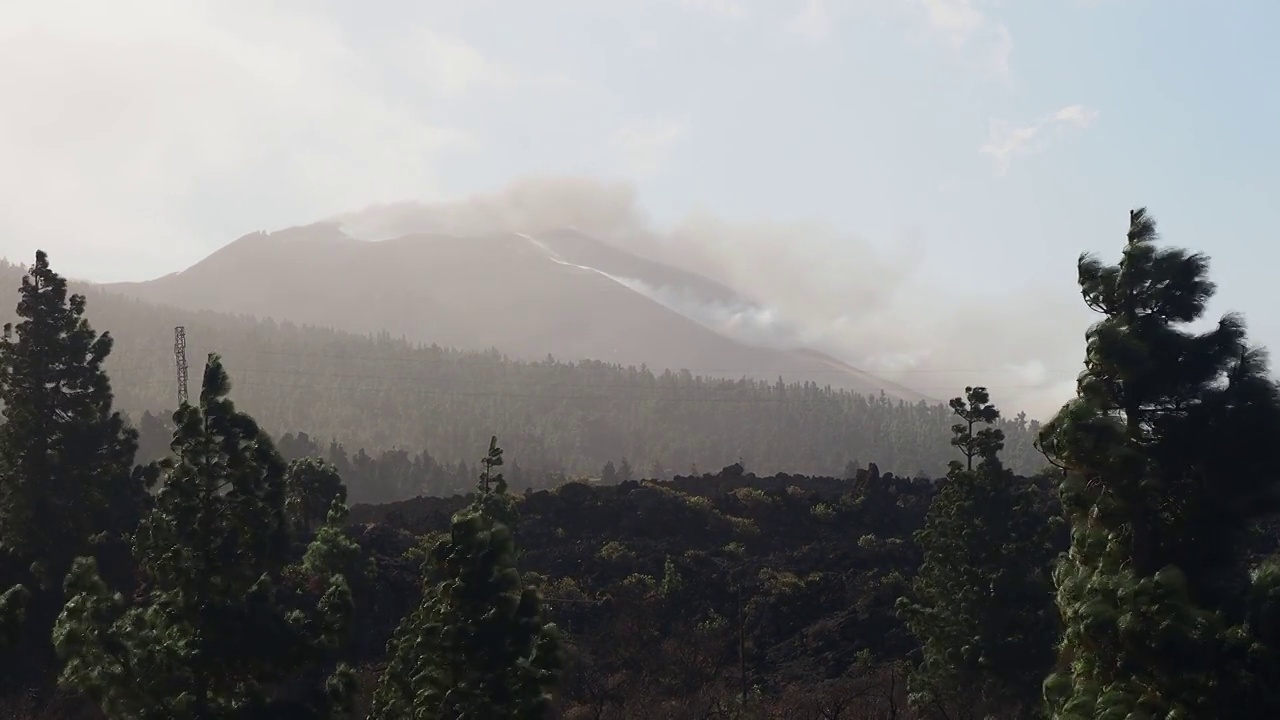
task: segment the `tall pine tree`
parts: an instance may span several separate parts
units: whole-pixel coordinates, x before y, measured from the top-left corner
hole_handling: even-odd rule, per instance
[[[0,432],[0,591],[21,583],[27,591],[16,591],[7,604],[29,596],[24,624],[10,612],[16,657],[5,658],[2,675],[7,679],[23,681],[52,671],[53,652],[48,636],[61,604],[62,581],[74,558],[81,555],[126,556],[127,542],[123,537],[134,530],[146,497],[142,474],[134,465],[138,436],[113,409],[112,387],[103,367],[113,345],[109,333],[97,334],[85,318],[86,301],[82,295],[69,294],[66,280],[51,270],[46,253],[37,251],[36,260],[21,282],[17,325],[6,324],[0,346],[0,402],[5,420]]]
[[[1242,319],[1228,314],[1205,332],[1193,332],[1187,325],[1200,319],[1216,287],[1208,279],[1206,257],[1180,249],[1158,247],[1155,222],[1144,208],[1132,212],[1122,259],[1110,266],[1086,254],[1078,261],[1079,282],[1086,305],[1103,317],[1087,333],[1087,352],[1076,395],[1041,432],[1040,447],[1063,471],[1060,493],[1071,528],[1071,548],[1055,573],[1057,599],[1065,624],[1059,671],[1045,683],[1045,695],[1057,719],[1280,717],[1280,637],[1274,619],[1280,607],[1280,576],[1271,565],[1252,575],[1242,540],[1254,521],[1277,510],[1280,458],[1265,440],[1280,436],[1280,394],[1268,375],[1265,353],[1248,345]]]
[[[561,670],[562,650],[558,629],[544,618],[536,590],[524,586],[516,568],[517,550],[513,535],[518,516],[513,498],[507,494],[505,480],[494,470],[502,464],[502,452],[493,437],[473,503],[453,517],[451,533],[432,550],[422,605],[403,621],[388,647],[388,664],[374,697],[373,720],[539,720],[549,716],[552,690]]]
[[[961,421],[953,426],[953,443],[965,457],[964,462],[954,461],[917,537],[924,559],[909,597],[899,601],[900,611],[921,645],[921,661],[911,679],[913,703],[922,716],[944,718],[1035,717],[1040,705],[1040,682],[1051,667],[1058,628],[1049,573],[1055,526],[1045,524],[1036,507],[1035,489],[1029,483],[1016,479],[998,458],[1005,438],[1001,430],[990,426],[1000,418],[984,387],[967,387],[965,397],[951,399],[950,406]]]
[[[137,531],[134,552],[142,582],[130,601],[106,589],[91,558],[79,559],[67,580],[68,601],[55,627],[54,641],[65,663],[61,681],[94,699],[109,718],[206,720],[244,717],[244,713],[267,706],[270,687],[310,668],[316,652],[330,646],[345,628],[351,609],[345,579],[339,574],[317,573],[318,588],[310,594],[281,582],[289,562],[289,530],[285,512],[285,463],[251,417],[239,412],[227,396],[231,385],[217,355],[211,355],[205,370],[198,406],[185,405],[175,413],[174,458],[164,461],[164,482],[152,511]]]
[[[314,527],[324,522],[334,502],[345,504],[347,500],[347,491],[335,466],[319,458],[306,457],[291,461],[286,472],[286,508],[289,518],[295,529],[305,536],[310,534]]]

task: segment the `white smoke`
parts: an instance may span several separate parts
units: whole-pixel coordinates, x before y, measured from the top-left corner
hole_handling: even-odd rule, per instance
[[[631,186],[576,178],[522,179],[495,193],[433,204],[403,203],[374,207],[339,217],[345,231],[359,239],[374,240],[419,233],[477,236],[519,232],[535,242],[539,234],[569,228],[637,255],[702,275],[732,289],[738,296],[729,301],[709,298],[690,288],[660,285],[587,267],[697,322],[746,343],[779,348],[811,347],[933,397],[951,397],[968,385],[987,385],[999,405],[1044,418],[1072,394],[1089,316],[1076,297],[1047,295],[1038,288],[1020,286],[1020,278],[989,278],[1008,289],[1004,300],[943,294],[914,272],[927,247],[919,237],[907,236],[889,255],[864,240],[815,223],[727,222],[700,212],[669,228],[656,227],[641,209]],[[559,262],[571,264],[542,242],[543,250]]]
[[[546,243],[527,233],[516,233],[538,248],[553,262],[599,274],[677,313],[711,329],[748,344],[783,349],[802,347],[808,343],[800,328],[783,320],[775,310],[744,301],[728,303],[705,299],[692,288],[669,285],[654,285],[641,279],[614,274],[597,268],[568,261]]]

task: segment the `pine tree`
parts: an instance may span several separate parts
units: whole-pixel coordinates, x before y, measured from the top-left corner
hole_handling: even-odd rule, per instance
[[[663,480],[665,477],[666,471],[661,462],[655,459],[651,464],[649,472],[649,479],[654,480]]]
[[[375,695],[372,717],[376,720],[482,720],[502,718],[533,720],[549,716],[550,693],[559,676],[563,657],[558,629],[544,618],[536,590],[524,586],[516,568],[517,550],[513,536],[518,513],[501,474],[494,471],[502,464],[502,450],[491,440],[473,504],[453,516],[451,534],[432,549],[422,605],[403,621],[388,647],[388,664]]]
[[[625,483],[634,480],[634,470],[628,461],[624,456],[619,463],[617,470],[617,479],[619,483]]]
[[[952,442],[966,459],[954,462],[926,517],[926,526],[915,536],[923,552],[923,562],[909,597],[899,601],[900,612],[921,645],[922,660],[911,679],[913,703],[925,717],[1035,717],[1041,680],[1051,667],[1058,626],[1048,569],[1053,555],[1053,526],[1044,524],[1035,507],[1034,487],[1013,477],[998,458],[1004,442],[1003,431],[992,426],[1000,417],[985,387],[967,387],[965,397],[952,399],[949,406],[962,421],[954,425]]]
[[[861,467],[857,459],[847,461],[842,474],[843,479],[850,480],[856,479],[861,468]]]
[[[1142,209],[1133,211],[1121,261],[1113,266],[1083,254],[1077,267],[1085,304],[1103,317],[1088,330],[1085,368],[1079,378],[1077,396],[1041,429],[1040,448],[1064,471],[1059,493],[1071,527],[1071,550],[1055,572],[1057,599],[1065,624],[1059,670],[1045,682],[1045,696],[1057,719],[1280,717],[1280,636],[1274,619],[1280,614],[1280,573],[1270,564],[1251,574],[1242,539],[1254,521],[1277,510],[1280,458],[1264,439],[1280,436],[1280,393],[1268,376],[1265,354],[1247,343],[1242,319],[1228,314],[1206,333],[1193,332],[1185,326],[1199,319],[1216,288],[1207,278],[1208,258],[1178,248],[1158,248],[1155,221]]]
[[[603,467],[601,473],[601,484],[611,486],[618,484],[619,480],[618,472],[611,459]]]
[[[308,545],[299,568],[292,568],[307,587],[328,587],[329,591],[321,600],[319,610],[325,621],[317,643],[328,655],[311,664],[311,676],[333,670],[323,683],[323,702],[320,706],[331,720],[345,720],[352,718],[359,682],[352,667],[336,660],[348,638],[355,607],[349,588],[353,585],[376,578],[376,564],[364,555],[359,544],[347,534],[349,509],[340,497],[334,497],[324,523]],[[341,498],[346,496],[346,485],[341,485]]]
[[[285,477],[286,491],[286,509],[294,527],[304,535],[309,535],[314,527],[324,522],[334,502],[346,504],[346,488],[336,468],[331,464],[316,457],[305,457],[293,461],[288,466]]]
[[[14,680],[49,671],[54,655],[48,636],[61,602],[62,581],[76,556],[96,554],[108,559],[128,548],[123,536],[134,529],[146,498],[143,474],[134,464],[138,436],[113,409],[112,385],[102,367],[114,344],[109,333],[97,334],[84,317],[86,302],[84,296],[68,293],[66,280],[51,270],[46,254],[38,251],[35,263],[23,278],[17,312],[21,320],[16,326],[6,324],[0,346],[0,396],[5,422],[0,425],[0,557],[0,589],[19,583],[27,588],[25,623],[12,616],[19,642],[16,663],[1,675]]]
[[[137,531],[133,550],[142,581],[130,602],[104,585],[91,558],[78,559],[66,582],[69,599],[53,631],[55,644],[65,663],[60,681],[95,700],[109,718],[208,720],[233,717],[268,704],[267,688],[310,666],[317,651],[329,647],[344,628],[351,610],[345,579],[334,572],[311,578],[315,589],[288,587],[289,532],[285,513],[285,465],[267,435],[227,397],[231,385],[217,355],[209,355],[198,406],[185,405],[175,413],[174,458],[164,462],[164,482],[153,509]]]

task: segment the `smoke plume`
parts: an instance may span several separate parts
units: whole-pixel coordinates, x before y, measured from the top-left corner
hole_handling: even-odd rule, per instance
[[[827,352],[863,369],[935,397],[952,397],[969,385],[989,386],[998,405],[1013,413],[1023,409],[1030,417],[1047,418],[1072,394],[1082,352],[1082,336],[1090,318],[1075,296],[1060,297],[1020,285],[1017,278],[991,278],[991,282],[1008,284],[1004,300],[959,296],[938,290],[916,271],[927,244],[913,236],[889,254],[863,239],[815,223],[729,222],[704,213],[694,213],[670,227],[658,227],[644,212],[632,186],[577,178],[538,178],[516,181],[497,192],[431,204],[408,202],[376,206],[338,217],[347,233],[363,240],[380,240],[416,233],[480,236],[511,232],[532,236],[570,227],[630,253],[703,275],[734,290],[740,297],[730,302],[702,297],[684,288],[653,286],[635,278],[613,277],[617,281],[693,319],[748,343],[778,347],[809,347]]]

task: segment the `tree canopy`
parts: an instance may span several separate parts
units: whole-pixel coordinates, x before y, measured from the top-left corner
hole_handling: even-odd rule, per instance
[[[501,473],[495,470],[504,462],[495,438],[491,440],[472,504],[454,516],[450,533],[431,550],[423,603],[404,621],[388,649],[389,661],[374,699],[373,717],[379,720],[406,718],[425,720],[504,718],[536,720],[550,716],[552,690],[562,665],[560,636],[556,626],[544,618],[537,590],[523,584],[516,566],[517,552],[514,535],[518,515]]]
[[[45,657],[53,652],[48,639],[62,589],[62,580],[77,555],[99,555],[111,563],[116,548],[124,546],[145,504],[144,472],[134,465],[138,434],[113,407],[112,383],[103,367],[114,346],[109,333],[97,334],[85,318],[86,297],[68,292],[67,281],[52,270],[46,253],[40,252],[20,282],[17,325],[6,323],[0,345],[0,399],[4,420],[0,427],[0,588],[26,587],[6,592],[3,607],[15,641],[20,641],[12,656],[2,661],[4,679],[22,681]],[[29,606],[30,612],[19,613],[17,608]]]
[[[1085,367],[1079,378],[1078,393],[1041,432],[1041,447],[1064,471],[1060,495],[1071,526],[1071,549],[1056,571],[1057,598],[1065,623],[1059,672],[1046,683],[1046,694],[1055,716],[1064,720],[1109,717],[1270,717],[1280,712],[1274,680],[1278,647],[1270,623],[1276,576],[1270,571],[1252,575],[1244,543],[1249,527],[1277,509],[1280,456],[1256,442],[1280,434],[1280,394],[1269,376],[1265,353],[1247,343],[1243,319],[1229,314],[1203,333],[1187,327],[1201,318],[1216,286],[1208,279],[1208,259],[1201,254],[1157,245],[1156,223],[1144,208],[1132,212],[1120,262],[1110,266],[1087,254],[1079,259],[1079,282],[1086,305],[1103,317],[1088,330]]]
[[[231,385],[217,355],[209,356],[197,405],[185,405],[175,414],[174,457],[164,464],[164,478],[154,506],[137,531],[133,552],[142,581],[131,599],[111,591],[98,575],[92,558],[79,558],[67,580],[68,600],[54,630],[54,640],[64,664],[61,681],[93,698],[108,717],[206,720],[243,717],[246,711],[269,704],[268,689],[314,662],[314,652],[332,643],[348,622],[351,606],[346,580],[338,573],[321,574],[318,599],[289,579],[289,529],[285,514],[285,463],[251,417],[237,410],[228,396]]]
[[[960,421],[953,426],[953,445],[959,448],[966,461],[954,461],[929,509],[924,528],[916,534],[924,558],[909,593],[898,604],[921,648],[922,659],[912,678],[913,703],[926,717],[1034,717],[1040,706],[1040,684],[1052,665],[1058,630],[1048,566],[1055,553],[1055,532],[1061,523],[1047,522],[1035,487],[1023,479],[1016,479],[1000,462],[1003,433],[990,425],[1000,416],[985,387],[967,387],[965,395],[949,402]]]

